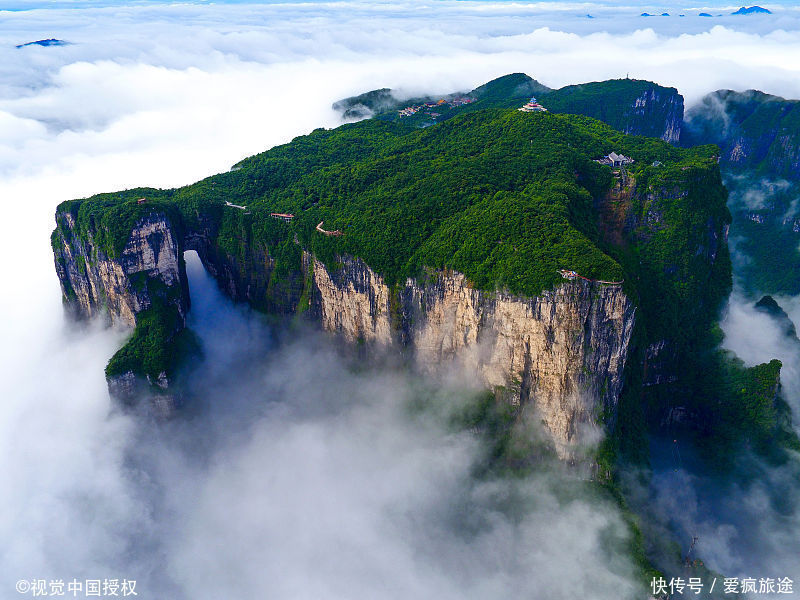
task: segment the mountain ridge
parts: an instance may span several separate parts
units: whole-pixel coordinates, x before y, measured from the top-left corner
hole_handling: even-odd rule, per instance
[[[333,106],[345,119],[368,118],[396,121],[412,126],[422,127],[444,121],[457,115],[487,108],[518,108],[532,96],[538,96],[541,104],[551,112],[580,114],[596,118],[625,133],[655,137],[674,143],[679,140],[684,107],[683,98],[675,88],[661,86],[652,82],[628,78],[564,86],[559,89],[551,89],[522,72],[499,77],[468,92],[458,92],[437,96],[425,96],[403,100],[395,98],[388,87],[336,101]],[[397,114],[404,107],[421,107],[410,115]],[[463,99],[471,100],[467,103],[458,104]]]
[[[134,335],[110,362],[107,371],[111,390],[130,399],[148,393],[162,399],[173,391],[176,368],[165,360],[177,351],[189,301],[181,268],[183,250],[193,249],[229,296],[273,314],[304,315],[357,344],[397,346],[431,364],[469,357],[480,347],[495,348],[474,366],[502,401],[525,411],[541,410],[559,448],[575,442],[579,423],[613,429],[631,338],[640,314],[645,343],[661,349],[649,358],[649,373],[667,372],[694,329],[676,326],[690,306],[698,331],[704,330],[730,286],[724,231],[728,217],[714,147],[682,149],[658,140],[621,133],[590,117],[547,112],[523,113],[513,107],[469,110],[432,127],[418,128],[376,118],[313,133],[239,162],[233,170],[176,190],[136,189],[60,204],[52,242],[66,303],[80,315],[126,305],[135,323]],[[615,151],[635,160],[622,170],[597,161]],[[590,404],[577,401],[580,388],[589,392]],[[658,308],[667,297],[671,309]]]

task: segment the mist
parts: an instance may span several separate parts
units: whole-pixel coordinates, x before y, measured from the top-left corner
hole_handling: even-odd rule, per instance
[[[652,529],[648,535],[674,534],[681,548],[678,556],[657,548],[659,562],[675,577],[685,571],[681,561],[688,555],[693,537],[698,539],[690,558],[702,560],[706,567],[726,577],[779,579],[785,577],[797,581],[800,576],[800,491],[800,456],[792,452],[783,464],[771,463],[744,448],[736,456],[729,472],[721,473],[710,467],[679,432],[665,431],[653,439],[651,448],[652,468],[646,491],[631,473],[628,478],[628,487],[636,497],[633,502],[646,515]],[[770,316],[754,308],[754,301],[734,291],[720,323],[726,336],[721,347],[734,352],[748,367],[777,358],[784,364],[781,373],[781,397],[791,406],[794,430],[800,430],[800,342],[786,335],[785,329]],[[767,598],[769,594],[753,594],[752,597]]]
[[[179,599],[262,596],[286,598],[495,598],[521,593],[529,597],[567,597],[573,594],[602,598],[639,598],[644,585],[624,551],[629,533],[615,504],[585,485],[576,472],[553,463],[525,477],[475,476],[487,458],[487,442],[474,432],[453,428],[451,417],[475,399],[476,389],[447,386],[383,364],[369,364],[336,348],[328,336],[310,331],[281,336],[258,314],[225,298],[192,251],[187,260],[193,306],[189,324],[201,338],[206,359],[191,372],[195,387],[203,391],[202,402],[189,406],[181,417],[167,421],[107,408],[101,362],[95,387],[79,385],[84,406],[68,393],[62,411],[51,416],[52,430],[6,432],[3,461],[26,469],[13,473],[18,484],[4,492],[2,581],[13,581],[23,574],[48,579],[122,577],[136,580],[139,593]],[[81,351],[114,335],[95,330],[80,333],[70,346],[72,360],[52,365],[51,376],[64,387],[68,371],[88,358]]]
[[[651,465],[644,478],[635,470],[625,474],[626,487],[632,495],[632,503],[646,518],[648,539],[674,535],[680,548],[650,547],[654,560],[672,576],[682,576],[687,570],[682,563],[687,558],[701,560],[707,568],[723,577],[789,579],[797,581],[800,574],[800,457],[791,451],[783,463],[770,462],[745,447],[738,452],[729,471],[722,472],[707,463],[678,428],[664,427],[651,441]],[[734,289],[722,313],[720,325],[724,334],[721,348],[733,353],[749,367],[775,359],[782,360],[780,396],[790,407],[794,432],[800,432],[800,340],[787,333],[787,324],[754,306],[763,294],[745,279],[745,268],[751,259],[737,242],[743,234],[734,227],[731,231],[731,243]],[[768,180],[725,173],[732,192],[728,203],[732,211],[774,210],[777,196],[791,190],[791,184],[783,180]],[[777,295],[776,299],[796,326],[800,322],[800,298]],[[768,598],[771,594],[751,594],[747,597]],[[765,235],[760,244],[770,244]],[[689,555],[694,537],[697,542]],[[719,114],[722,123],[727,115]]]
[[[389,3],[172,4],[72,2],[69,8],[19,0],[0,11],[0,243],[2,338],[0,345],[0,468],[6,482],[0,495],[0,597],[20,578],[135,578],[140,596],[211,599],[259,596],[289,598],[495,598],[500,596],[621,598],[641,597],[642,582],[624,550],[629,534],[616,505],[586,487],[576,472],[550,462],[523,478],[479,476],[488,451],[481,435],[452,428],[452,412],[474,401],[475,389],[407,372],[390,362],[362,365],[318,332],[277,330],[258,315],[223,298],[192,255],[188,256],[192,297],[191,325],[204,342],[205,359],[191,376],[197,393],[179,418],[165,422],[115,407],[108,397],[102,368],[128,334],[97,323],[71,324],[64,317],[48,239],[58,201],[110,190],[142,186],[175,187],[227,169],[242,158],[340,120],[330,105],[340,98],[385,86],[410,94],[462,91],[509,72],[523,71],[551,87],[628,75],[678,87],[690,103],[716,88],[753,89],[800,98],[800,13],[788,3],[776,4],[774,18],[697,17],[700,8],[592,3],[419,2]],[[691,521],[672,526],[682,533],[701,528],[700,556],[724,572],[769,577],[796,574],[796,514],[762,500],[798,475],[788,467],[767,471],[763,480],[734,490],[727,508],[709,504],[700,491],[709,483],[686,471],[656,482],[680,491],[656,505],[665,529],[677,513]],[[754,322],[736,321],[733,305],[726,343],[755,362],[776,356],[774,342],[760,322],[757,344],[742,338]],[[727,514],[741,504],[764,519],[762,528],[739,539]],[[14,48],[17,44],[53,37],[71,42],[67,46]],[[760,566],[742,554],[753,539],[760,540]],[[640,18],[639,13],[665,10],[687,17]],[[784,389],[792,389],[788,359],[784,363]],[[780,302],[794,318],[799,310]]]

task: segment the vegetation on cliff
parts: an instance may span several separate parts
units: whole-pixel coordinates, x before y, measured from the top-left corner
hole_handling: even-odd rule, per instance
[[[705,96],[702,101],[687,112],[687,124],[682,142],[687,145],[699,142],[719,144],[721,151],[721,164],[727,187],[731,190],[730,206],[733,216],[731,235],[742,258],[737,264],[743,290],[755,298],[758,294],[769,293],[796,295],[800,292],[800,216],[797,210],[797,198],[800,185],[800,101],[786,99],[753,90],[742,92],[721,90]]]
[[[75,222],[76,233],[81,241],[85,243],[91,239],[92,245],[90,261],[96,260],[98,251],[111,259],[119,259],[128,241],[135,224],[144,218],[156,215],[167,214],[173,224],[181,223],[174,204],[170,203],[171,191],[148,188],[137,188],[120,193],[106,193],[92,197],[91,202],[80,200],[70,200],[59,205],[56,218],[57,226],[52,239],[54,249],[63,242],[66,227],[65,217],[68,213]],[[143,198],[147,200],[143,204],[138,201]]]
[[[110,378],[123,375],[129,372],[146,377],[152,382],[156,382],[163,373],[167,378],[172,378],[185,357],[200,354],[200,345],[194,333],[189,329],[183,327],[182,320],[176,309],[157,298],[152,306],[137,315],[137,323],[133,333],[124,346],[113,355],[106,367],[105,374]]]
[[[699,379],[695,403],[689,405],[689,409],[697,411],[698,421],[704,425],[698,433],[697,440],[709,456],[718,462],[729,463],[736,454],[736,450],[746,447],[761,454],[776,457],[781,456],[781,447],[796,445],[796,437],[786,425],[787,407],[778,395],[781,362],[777,360],[747,368],[743,362],[730,353],[719,350],[709,362],[710,371]]]
[[[384,88],[338,101],[332,106],[347,119],[370,117],[402,124],[409,127],[425,127],[468,113],[491,108],[519,108],[534,95],[551,112],[585,115],[603,121],[619,131],[660,138],[669,130],[678,133],[683,115],[683,99],[675,88],[666,87],[647,81],[628,78],[566,86],[559,89],[551,89],[523,73],[513,73],[498,78],[467,92],[437,96],[416,97],[400,100],[393,96],[391,90]],[[420,110],[400,115],[399,111],[413,106]]]
[[[675,88],[668,88],[646,81],[626,78],[568,86],[561,88],[542,98],[541,102],[550,111],[560,113],[582,114],[603,121],[618,130],[658,138],[665,135],[665,129],[677,125],[676,130],[680,130],[683,114],[683,99]]]
[[[71,213],[81,237],[93,232],[95,244],[110,257],[119,257],[133,223],[148,211],[162,211],[185,238],[204,239],[234,280],[267,269],[268,280],[247,288],[259,292],[247,300],[268,310],[294,301],[287,312],[295,310],[302,294],[302,248],[310,251],[334,271],[342,254],[360,257],[390,285],[422,275],[427,267],[462,271],[474,286],[490,291],[502,289],[521,296],[535,296],[563,281],[558,269],[573,269],[587,278],[626,282],[628,291],[638,297],[653,332],[673,330],[683,314],[706,315],[714,311],[729,286],[726,256],[716,275],[702,249],[709,250],[708,229],[720,231],[728,217],[713,146],[681,150],[655,139],[625,135],[592,118],[548,113],[522,113],[512,109],[475,110],[422,130],[380,120],[370,120],[312,133],[238,163],[232,170],[183,188],[171,190],[137,189],[66,202],[59,207],[59,214]],[[600,233],[601,217],[596,206],[616,181],[611,169],[594,161],[614,151],[636,159],[623,173],[638,182],[621,239],[611,242]],[[327,237],[316,230],[319,223],[344,235]],[[295,215],[289,222],[271,217],[271,212]],[[145,349],[150,335],[133,340]],[[287,295],[287,286],[299,287],[295,296]],[[720,282],[709,290],[709,280]]]

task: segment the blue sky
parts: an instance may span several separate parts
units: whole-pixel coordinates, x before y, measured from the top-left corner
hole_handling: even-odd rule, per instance
[[[701,2],[615,2],[607,0],[588,2],[560,2],[556,0],[432,0],[430,4],[452,4],[456,2],[501,5],[550,5],[554,7],[560,7],[590,10],[596,8],[616,8],[623,12],[631,12],[640,13],[647,9],[663,11],[682,12],[701,11],[710,8],[723,12],[731,12],[742,6],[751,6],[757,3],[737,4],[722,0],[705,0]],[[0,10],[40,9],[78,7],[82,8],[135,5],[163,5],[176,3],[168,0],[141,0],[130,2],[115,0],[13,0],[0,3]],[[249,0],[186,0],[183,4],[315,4],[314,0],[264,0],[256,2]],[[757,5],[770,9],[795,8],[798,4],[790,0],[771,0],[767,2],[762,2]],[[373,2],[373,4],[391,4],[391,2]]]

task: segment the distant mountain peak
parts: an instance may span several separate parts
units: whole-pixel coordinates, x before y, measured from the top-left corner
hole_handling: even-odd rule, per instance
[[[742,7],[736,11],[730,14],[737,15],[763,14],[772,14],[771,11],[762,7],[754,5],[750,7]]]
[[[784,334],[788,337],[797,339],[797,334],[795,326],[791,319],[782,307],[776,302],[772,296],[764,296],[754,305],[756,309],[771,316],[775,320],[776,324],[780,326]]]
[[[542,94],[551,91],[550,89],[524,73],[512,73],[497,78],[486,83],[474,89],[470,94],[478,98],[503,96],[506,97],[523,97],[538,94]]]
[[[59,46],[70,45],[70,43],[66,41],[58,39],[53,38],[49,38],[25,43],[17,45],[16,44],[16,48],[19,49],[29,46],[37,45],[42,47],[55,46]]]

